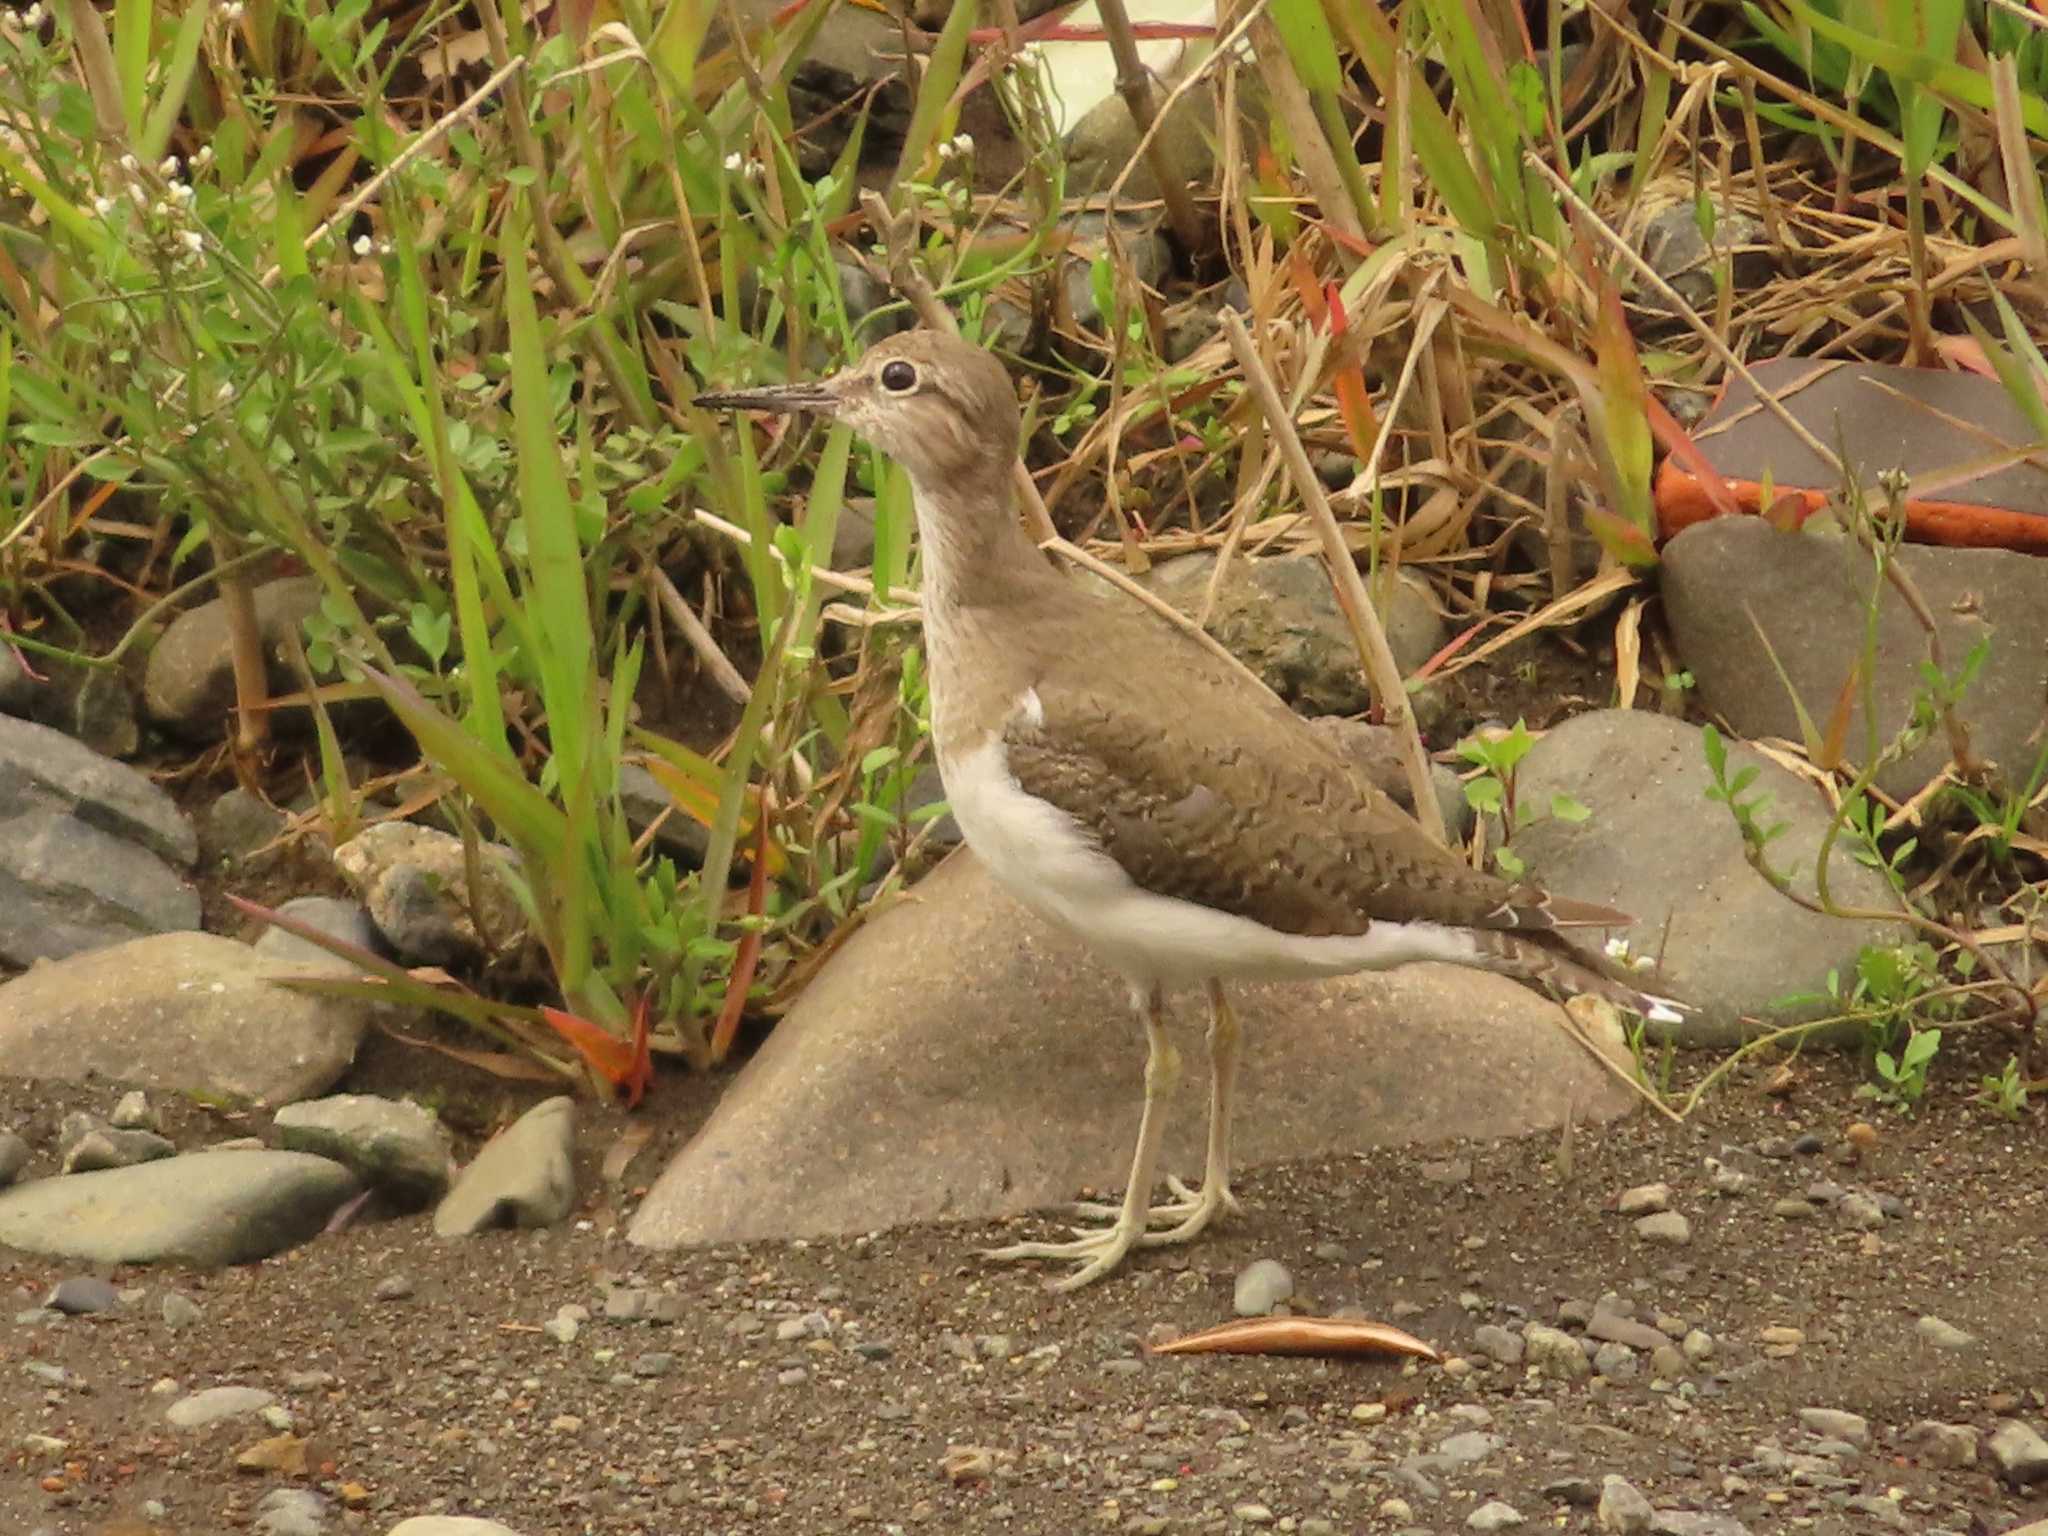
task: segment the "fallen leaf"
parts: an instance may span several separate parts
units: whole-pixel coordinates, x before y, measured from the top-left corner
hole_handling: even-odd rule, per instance
[[[1154,1354],[1224,1353],[1286,1355],[1343,1356],[1387,1354],[1412,1356],[1436,1362],[1442,1358],[1435,1349],[1411,1334],[1385,1324],[1345,1318],[1287,1316],[1249,1319],[1218,1325],[1150,1348]]]
[[[649,1123],[641,1121],[632,1123],[620,1134],[607,1151],[602,1164],[602,1178],[607,1183],[618,1183],[634,1159],[652,1138],[654,1127]]]
[[[278,1473],[288,1477],[303,1477],[307,1470],[307,1441],[293,1434],[285,1433],[256,1442],[237,1454],[235,1465],[238,1471],[256,1473],[265,1472]]]

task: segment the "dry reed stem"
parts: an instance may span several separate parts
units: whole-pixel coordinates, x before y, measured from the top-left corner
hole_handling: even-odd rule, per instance
[[[1395,732],[1418,823],[1440,846],[1447,841],[1423,746],[1401,674],[1354,561],[1278,391],[1241,319],[1232,311],[1224,311],[1223,324],[1246,381],[1262,412],[1304,504],[1309,507],[1340,603],[1353,634],[1368,681],[1387,725]]]

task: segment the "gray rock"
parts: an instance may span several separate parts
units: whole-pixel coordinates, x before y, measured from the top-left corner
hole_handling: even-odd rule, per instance
[[[1025,912],[1001,893],[969,850],[960,850],[918,884],[915,898],[878,913],[831,959],[726,1092],[711,1120],[671,1163],[632,1219],[630,1240],[649,1248],[864,1231],[909,1222],[1005,1216],[1068,1201],[1079,1187],[1116,1188],[1127,1172],[1141,1053],[1123,985],[1073,938]],[[1498,1138],[1563,1123],[1600,1124],[1633,1107],[1633,1097],[1559,1029],[1556,1006],[1506,978],[1451,967],[1416,966],[1317,984],[1233,988],[1233,1002],[1260,1042],[1242,1061],[1236,1131],[1240,1168],[1378,1145]],[[1201,1168],[1208,1089],[1197,1057],[1169,1104],[1162,1168]],[[917,1125],[918,1137],[847,1136],[848,1125]]]
[[[1651,1353],[1651,1369],[1655,1378],[1670,1381],[1680,1380],[1691,1373],[1691,1362],[1680,1348],[1669,1342],[1656,1347]]]
[[[435,1202],[447,1192],[453,1177],[454,1163],[448,1139],[436,1116],[417,1104],[362,1095],[342,1095],[289,1105],[277,1112],[274,1122],[284,1149],[309,1152],[340,1162],[403,1209],[419,1209]]]
[[[1820,1407],[1811,1407],[1800,1410],[1799,1417],[1803,1427],[1815,1435],[1842,1441],[1858,1447],[1867,1446],[1870,1440],[1869,1424],[1863,1416],[1851,1412]]]
[[[1666,1336],[1653,1326],[1624,1317],[1609,1309],[1603,1297],[1603,1303],[1595,1307],[1585,1326],[1588,1336],[1596,1340],[1612,1341],[1636,1350],[1653,1351],[1666,1342]]]
[[[1782,534],[1758,518],[1712,518],[1683,532],[1666,547],[1660,574],[1665,607],[1681,657],[1696,679],[1700,699],[1745,738],[1773,735],[1800,740],[1796,713],[1758,634],[1759,625],[1814,721],[1825,722],[1844,680],[1862,654],[1871,562],[1853,540],[1810,532]],[[1999,763],[2014,782],[2023,782],[2039,748],[2026,742],[2040,715],[2042,657],[2048,653],[2048,566],[2034,556],[2006,551],[1906,545],[1896,555],[1922,593],[1940,629],[1950,667],[1958,667],[1980,637],[1991,637],[1987,662],[1960,706],[1976,751]],[[1887,586],[1881,595],[1874,685],[1879,743],[1889,741],[1908,717],[1927,654],[1924,634],[1897,593]],[[1937,730],[1920,749],[1877,774],[1877,786],[1897,799],[1908,799],[1948,763],[1947,739]],[[1860,693],[1845,740],[1851,760],[1860,760],[1869,736]]]
[[[1530,1365],[1542,1374],[1564,1380],[1584,1380],[1591,1372],[1592,1366],[1578,1340],[1558,1329],[1539,1324],[1531,1324],[1525,1330],[1523,1337]]]
[[[1916,1332],[1922,1340],[1938,1348],[1953,1349],[1964,1349],[1974,1347],[1978,1341],[1975,1336],[1934,1315],[1924,1315],[1916,1321]]]
[[[1713,210],[1711,242],[1690,199],[1674,202],[1646,220],[1638,239],[1643,256],[1684,302],[1697,312],[1711,313],[1724,280],[1739,294],[1761,286],[1777,267],[1777,251],[1759,220],[1743,211],[1716,204]],[[1632,300],[1654,314],[1678,314],[1662,291],[1645,284]]]
[[[0,1189],[5,1189],[15,1181],[27,1166],[31,1157],[31,1150],[25,1139],[10,1131],[0,1131]]]
[[[1647,1242],[1672,1246],[1683,1246],[1690,1243],[1691,1231],[1688,1219],[1679,1212],[1665,1211],[1639,1218],[1634,1224],[1637,1236]]]
[[[1905,1441],[1918,1449],[1920,1458],[1935,1467],[1958,1468],[1976,1465],[1978,1458],[1978,1433],[1972,1426],[1929,1421],[1921,1421],[1906,1432]]]
[[[2048,1441],[2030,1425],[2020,1420],[2004,1419],[1996,1424],[1986,1444],[1986,1449],[2000,1477],[2008,1483],[2017,1486],[2026,1486],[2048,1479]]]
[[[48,1294],[42,1303],[45,1307],[67,1315],[82,1315],[110,1311],[119,1305],[120,1293],[109,1281],[97,1276],[70,1276],[59,1282]]]
[[[1801,1197],[1791,1197],[1775,1201],[1772,1206],[1772,1215],[1783,1220],[1802,1221],[1811,1220],[1819,1214],[1818,1208],[1810,1201]]]
[[[144,673],[143,708],[154,722],[192,741],[215,741],[225,735],[236,704],[229,626],[225,602],[218,598],[177,616],[156,641]],[[320,604],[320,582],[314,577],[293,577],[267,583],[254,590],[255,617],[263,640],[268,687],[278,693],[297,690],[287,639]]]
[[[394,954],[409,964],[450,965],[470,963],[520,940],[525,923],[509,877],[510,854],[491,844],[478,850],[478,889],[472,890],[463,840],[449,833],[404,822],[381,822],[369,827],[334,852],[335,866],[362,898],[372,920]]]
[[[189,1394],[172,1404],[165,1412],[166,1422],[176,1429],[191,1430],[206,1428],[228,1419],[253,1417],[277,1401],[274,1394],[258,1388],[239,1386],[219,1386]]]
[[[171,1157],[176,1153],[176,1146],[165,1137],[148,1131],[134,1130],[92,1129],[77,1138],[63,1154],[61,1172],[71,1174],[125,1167]]]
[[[1421,1469],[1426,1473],[1452,1473],[1482,1463],[1505,1443],[1499,1435],[1472,1430],[1448,1436],[1431,1456],[1417,1459]]]
[[[402,1521],[388,1532],[386,1536],[521,1536],[520,1532],[497,1521],[478,1517],[444,1516],[415,1516]]]
[[[110,758],[123,759],[133,756],[140,748],[141,736],[135,701],[126,677],[116,669],[83,669],[70,702],[68,733],[89,749]]]
[[[281,915],[292,918],[325,934],[384,958],[390,958],[390,949],[360,903],[333,897],[311,896],[294,898],[277,909]],[[254,951],[272,961],[278,974],[308,970],[329,970],[345,974],[355,969],[351,962],[283,928],[269,925],[254,943]]]
[[[496,1227],[544,1228],[565,1218],[573,1207],[576,1193],[572,1160],[575,1118],[574,1100],[560,1095],[536,1105],[489,1142],[462,1173],[434,1213],[434,1231],[441,1237],[468,1235]]]
[[[1273,1259],[1259,1259],[1244,1268],[1236,1278],[1233,1297],[1234,1310],[1239,1317],[1257,1317],[1269,1315],[1276,1306],[1290,1298],[1294,1291],[1293,1277],[1285,1266]]]
[[[1642,1536],[1651,1529],[1654,1511],[1648,1499],[1630,1483],[1618,1476],[1609,1475],[1604,1481],[1596,1511],[1596,1521],[1601,1530],[1619,1533],[1623,1536]]]
[[[1639,1361],[1634,1351],[1619,1343],[1606,1342],[1599,1345],[1594,1354],[1592,1363],[1594,1372],[1601,1377],[1609,1380],[1622,1381],[1634,1379],[1639,1372]]]
[[[1639,1216],[1664,1212],[1670,1205],[1671,1191],[1668,1184],[1662,1182],[1636,1186],[1622,1192],[1617,1201],[1617,1212],[1624,1216]]]
[[[11,645],[0,645],[0,713],[20,717],[27,717],[35,707],[41,686],[24,663],[19,652]]]
[[[1525,1347],[1522,1338],[1504,1327],[1494,1324],[1484,1324],[1474,1330],[1473,1346],[1476,1351],[1506,1366],[1517,1366],[1523,1361]]]
[[[159,1116],[150,1104],[146,1092],[136,1089],[123,1094],[109,1118],[109,1124],[116,1130],[141,1130],[160,1133],[162,1128]]]
[[[0,1193],[0,1245],[99,1264],[167,1262],[213,1267],[256,1261],[315,1235],[338,1206],[359,1190],[353,1175],[336,1164],[303,1154],[261,1151],[207,1151],[126,1168],[35,1181]]]
[[[232,867],[241,865],[280,835],[289,820],[285,813],[238,784],[217,797],[202,815],[199,831],[202,858]]]
[[[104,1079],[268,1104],[285,1103],[325,1089],[348,1068],[369,1019],[370,1005],[295,991],[272,983],[273,964],[236,941],[204,933],[178,933],[135,939],[98,952],[43,964],[0,987],[0,1073],[65,1081]]]
[[[194,929],[201,921],[198,894],[181,876],[196,861],[196,835],[166,795],[140,774],[41,724],[0,716],[0,964],[23,966],[113,944],[140,934]]]
[[[294,1488],[274,1488],[257,1501],[253,1526],[258,1536],[325,1536],[331,1502],[314,1490]]]
[[[654,846],[674,859],[681,869],[699,869],[708,850],[709,830],[701,821],[682,813],[671,796],[645,767],[628,762],[619,767],[618,784],[621,806],[636,836],[655,826]],[[845,527],[846,517],[843,508],[841,526]]]
[[[167,1329],[173,1332],[181,1331],[200,1320],[202,1313],[195,1303],[178,1291],[167,1291],[163,1297],[160,1308],[161,1317]]]
[[[1682,1044],[1727,1047],[1744,1039],[1743,1015],[1788,1022],[1827,1013],[1825,1004],[1781,1012],[1773,1006],[1788,994],[1820,990],[1831,967],[1848,976],[1863,945],[1898,942],[1899,925],[1844,921],[1804,911],[1775,890],[1745,862],[1741,837],[1726,807],[1705,798],[1710,781],[1697,728],[1644,711],[1607,710],[1576,716],[1544,735],[1521,764],[1517,795],[1539,806],[1561,792],[1576,796],[1592,813],[1580,823],[1544,818],[1517,834],[1514,843],[1534,880],[1579,899],[1611,905],[1636,915],[1630,938],[1640,948],[1655,950],[1669,918],[1663,976],[1666,989],[1698,1010],[1668,1032]],[[1775,866],[1811,895],[1813,866],[1829,812],[1810,786],[1737,742],[1728,744],[1728,772],[1755,766],[1759,775],[1746,793],[1772,796],[1763,820],[1788,822],[1788,830],[1769,846]],[[1883,909],[1891,902],[1887,886],[1838,844],[1829,876],[1833,897],[1843,905]]]
[[[1687,1359],[1696,1363],[1700,1363],[1712,1358],[1716,1351],[1716,1342],[1710,1334],[1701,1329],[1691,1329],[1684,1335],[1681,1345],[1682,1350]]]
[[[1218,592],[1207,629],[1299,713],[1309,715],[1360,714],[1372,704],[1355,642],[1339,606],[1326,568],[1318,556],[1234,557]],[[1442,646],[1448,631],[1427,582],[1403,568],[1397,577],[1383,576],[1372,595],[1396,661],[1404,676],[1416,670]],[[1160,597],[1191,616],[1201,610],[1217,560],[1214,552],[1201,551],[1162,560],[1143,580]]]
[[[1471,1513],[1464,1522],[1467,1529],[1482,1532],[1493,1532],[1521,1526],[1525,1523],[1525,1517],[1511,1505],[1499,1500],[1492,1500],[1482,1505]]]
[[[1842,1198],[1836,1208],[1837,1218],[1842,1225],[1854,1230],[1874,1230],[1884,1225],[1885,1215],[1875,1199],[1860,1193],[1851,1193]]]
[[[1850,1496],[1847,1501],[1848,1508],[1873,1517],[1881,1524],[1900,1530],[1908,1529],[1907,1519],[1897,1500],[1887,1496],[1858,1494]]]

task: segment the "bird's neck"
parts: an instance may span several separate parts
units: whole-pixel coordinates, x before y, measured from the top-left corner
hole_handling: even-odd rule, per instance
[[[913,479],[913,497],[922,551],[921,596],[927,620],[943,627],[966,612],[1028,601],[1034,588],[1056,578],[1017,520],[1009,464],[982,468],[956,481],[938,484]]]

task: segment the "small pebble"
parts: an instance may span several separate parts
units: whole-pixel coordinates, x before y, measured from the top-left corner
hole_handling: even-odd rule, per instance
[[[1541,1374],[1565,1380],[1580,1380],[1588,1376],[1592,1368],[1585,1352],[1576,1339],[1560,1330],[1533,1323],[1525,1330],[1524,1341],[1529,1365]]]
[[[1511,1505],[1499,1500],[1493,1500],[1481,1506],[1468,1516],[1465,1523],[1467,1528],[1475,1531],[1490,1532],[1518,1527],[1525,1523],[1525,1517]]]
[[[1648,1499],[1630,1483],[1618,1476],[1610,1475],[1605,1480],[1598,1503],[1596,1519],[1600,1530],[1619,1533],[1623,1536],[1639,1536],[1650,1531],[1654,1517],[1654,1511]]]
[[[1639,1365],[1635,1352],[1624,1345],[1611,1341],[1600,1344],[1592,1361],[1594,1372],[1607,1380],[1622,1381],[1633,1379],[1638,1373]]]
[[[1797,1155],[1817,1155],[1825,1149],[1825,1139],[1815,1132],[1806,1132],[1795,1138],[1791,1144],[1791,1151]]]
[[[1853,1193],[1843,1197],[1836,1208],[1837,1217],[1841,1224],[1853,1230],[1874,1230],[1883,1226],[1886,1218],[1878,1203],[1867,1194]]]
[[[98,1313],[113,1309],[119,1302],[119,1293],[111,1283],[97,1276],[72,1276],[61,1280],[44,1299],[43,1306],[68,1315]]]
[[[371,1290],[373,1299],[379,1301],[403,1300],[412,1297],[415,1289],[413,1281],[406,1275],[394,1274],[382,1277]]]
[[[1233,1297],[1234,1310],[1239,1317],[1257,1317],[1270,1315],[1276,1306],[1290,1298],[1294,1292],[1294,1284],[1291,1274],[1284,1265],[1274,1259],[1259,1259],[1247,1266],[1236,1278]]]
[[[1690,1242],[1691,1232],[1689,1221],[1681,1213],[1666,1211],[1641,1217],[1634,1225],[1638,1237],[1647,1242],[1683,1247]]]
[[[1377,1509],[1381,1517],[1392,1522],[1404,1524],[1413,1520],[1414,1514],[1412,1506],[1405,1500],[1398,1497],[1391,1497],[1383,1500]]]
[[[1669,1184],[1660,1182],[1636,1186],[1622,1192],[1617,1201],[1617,1212],[1624,1216],[1640,1216],[1666,1211],[1670,1205],[1671,1191]]]
[[[877,1339],[863,1339],[855,1342],[852,1347],[854,1352],[864,1359],[877,1362],[889,1359],[893,1353],[893,1347],[885,1341]]]
[[[1231,1512],[1234,1518],[1242,1523],[1250,1525],[1266,1525],[1272,1523],[1275,1517],[1271,1509],[1264,1504],[1253,1502],[1245,1502],[1234,1505]]]
[[[1867,1445],[1871,1437],[1867,1419],[1852,1412],[1821,1407],[1809,1407],[1800,1410],[1799,1417],[1803,1427],[1817,1436],[1843,1441],[1858,1447]]]
[[[1516,1366],[1523,1362],[1524,1346],[1522,1338],[1501,1325],[1488,1323],[1474,1330],[1473,1347],[1479,1353],[1503,1365]]]
[[[1958,1468],[1975,1465],[1978,1459],[1978,1434],[1972,1426],[1942,1423],[1937,1421],[1923,1421],[1910,1428],[1905,1437],[1907,1443],[1918,1448],[1921,1459],[1937,1467]]]
[[[1715,1352],[1716,1342],[1712,1335],[1701,1329],[1692,1329],[1684,1337],[1680,1346],[1687,1359],[1697,1363],[1711,1359]]]
[[[799,1386],[808,1379],[808,1371],[802,1366],[784,1368],[777,1373],[777,1384],[784,1386]]]
[[[1813,1219],[1818,1213],[1817,1209],[1809,1200],[1802,1198],[1784,1198],[1773,1202],[1772,1213],[1778,1219],[1800,1221]]]
[[[1962,1349],[1974,1346],[1978,1341],[1975,1336],[1934,1315],[1924,1315],[1916,1322],[1916,1332],[1922,1340],[1938,1348]]]
[[[1667,1381],[1676,1381],[1690,1374],[1691,1367],[1688,1358],[1679,1347],[1668,1343],[1658,1347],[1651,1355],[1651,1370],[1655,1376]]]
[[[630,1369],[634,1376],[642,1378],[654,1378],[668,1375],[675,1367],[676,1357],[673,1353],[664,1351],[652,1351],[639,1354],[631,1360]]]

